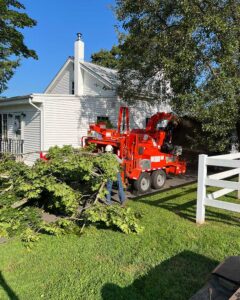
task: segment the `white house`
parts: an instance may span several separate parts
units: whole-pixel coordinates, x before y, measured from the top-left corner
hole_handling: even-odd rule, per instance
[[[74,48],[74,57],[69,57],[63,66],[46,89],[44,93],[40,94],[33,94],[0,100],[0,152],[4,152],[8,151],[17,154],[24,153],[24,159],[26,163],[32,164],[35,159],[39,157],[39,152],[48,150],[52,146],[72,145],[77,147],[81,145],[81,138],[87,134],[89,124],[101,120],[108,120],[116,127],[119,107],[124,104],[116,94],[116,90],[118,82],[117,77],[117,71],[103,67],[84,61],[84,44],[79,33]],[[146,123],[146,119],[163,108],[161,103],[156,103],[154,106],[144,101],[137,101],[134,105],[130,105],[130,123],[131,127],[143,127]]]

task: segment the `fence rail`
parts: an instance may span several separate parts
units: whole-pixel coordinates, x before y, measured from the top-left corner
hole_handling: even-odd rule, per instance
[[[218,200],[216,199],[234,191],[238,191],[238,199],[240,199],[240,153],[235,153],[233,154],[222,155],[209,157],[206,155],[199,155],[198,176],[197,206],[196,217],[196,222],[200,224],[204,223],[205,219],[205,207],[209,206],[236,212],[240,212],[240,204],[237,204]],[[208,175],[207,168],[208,165],[213,166],[217,166],[222,167],[231,168],[233,169],[214,174]],[[211,193],[207,193],[207,186],[211,186],[221,188],[221,189]],[[234,181],[222,180],[236,175],[238,175],[238,182]]]
[[[21,155],[23,152],[24,140],[16,139],[0,139],[0,153],[8,153],[16,155]]]

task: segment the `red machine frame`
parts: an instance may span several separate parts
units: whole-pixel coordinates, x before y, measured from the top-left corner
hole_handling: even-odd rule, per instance
[[[173,114],[161,112],[156,114],[151,117],[145,129],[134,129],[130,130],[129,123],[129,109],[126,107],[121,107],[119,113],[117,129],[107,129],[104,122],[90,125],[89,136],[84,138],[86,145],[93,144],[97,145],[97,150],[104,152],[106,145],[112,145],[114,151],[123,161],[122,165],[123,167],[122,177],[125,183],[134,182],[135,187],[142,192],[146,191],[150,188],[151,182],[155,189],[163,186],[166,178],[166,174],[171,173],[175,175],[185,174],[186,170],[186,162],[179,158],[180,154],[176,147],[171,144],[173,124],[176,118]],[[145,180],[145,189],[141,184],[141,180]],[[165,122],[165,127],[158,127],[162,122]],[[149,182],[146,186],[147,180]]]

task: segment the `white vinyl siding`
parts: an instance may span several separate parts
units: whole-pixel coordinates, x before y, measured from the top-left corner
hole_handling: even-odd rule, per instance
[[[171,110],[170,106],[167,104],[162,103],[158,102],[152,103],[146,101],[140,100],[139,100],[134,103],[129,105],[128,105],[130,112],[130,126],[133,128],[145,128],[146,126],[146,118],[150,118],[150,117],[158,112],[162,112],[162,111],[166,112],[170,112]]]
[[[102,82],[85,71],[84,72],[84,95],[89,96],[95,96],[110,97],[114,97],[116,94],[114,89],[110,88]]]
[[[83,97],[81,101],[81,105],[80,134],[82,136],[86,136],[89,128],[89,124],[92,123],[96,123],[97,121],[97,117],[100,116],[104,117],[108,117],[110,121],[113,125],[115,127],[117,126],[118,114],[120,103],[117,98],[117,97],[110,98],[94,97]]]
[[[39,151],[41,150],[41,115],[40,111],[34,110],[36,111],[30,111],[26,113],[26,115],[24,123],[24,134],[23,138],[24,142],[24,153],[29,153]],[[25,156],[25,161],[30,163],[39,158],[39,153],[34,153],[36,154],[29,154]]]
[[[67,145],[72,145],[75,147],[81,146],[81,137],[86,136],[89,128],[89,124],[96,122],[98,116],[107,116],[115,127],[117,123],[117,117],[120,104],[117,100],[117,98],[83,97],[66,97],[62,96],[61,99],[52,97],[49,94],[49,97],[44,96],[44,150],[48,150],[52,146],[56,145],[60,146]]]
[[[73,63],[69,63],[61,75],[56,81],[50,89],[49,88],[48,94],[68,94],[66,95],[72,94],[72,83],[74,80],[73,67]]]
[[[80,129],[80,118],[81,114],[80,99],[75,97],[61,97],[61,99],[48,97],[48,98],[44,97],[44,135],[44,150],[48,150],[52,146],[58,145],[59,146],[68,145],[72,145],[76,147],[80,145],[79,139],[80,139],[79,133]]]
[[[81,146],[81,138],[87,135],[90,123],[96,123],[99,116],[108,118],[116,129],[117,125],[120,106],[128,106],[130,111],[130,128],[141,128],[145,127],[146,117],[150,117],[155,113],[164,109],[163,106],[150,104],[144,101],[138,101],[130,105],[119,101],[118,97],[109,97],[91,96],[77,97],[73,95],[60,95],[34,94],[32,101],[36,103],[41,99],[42,105],[42,113],[30,105],[18,105],[1,108],[1,113],[8,113],[8,134],[9,138],[15,138],[14,128],[13,124],[15,115],[24,114],[22,118],[23,122],[23,128],[22,126],[24,145],[24,153],[35,152],[42,150],[47,150],[51,147],[56,145],[60,146],[67,145],[71,145],[75,147]],[[40,157],[38,153],[25,156],[25,161],[30,164],[36,159]],[[43,132],[41,132],[41,122],[43,127]],[[41,135],[42,137],[42,149],[41,146]],[[164,110],[168,110],[167,106]]]
[[[89,97],[85,96],[87,97],[82,97],[81,103],[80,134],[82,136],[86,136],[90,123],[97,122],[97,117],[100,116],[104,117],[108,117],[110,121],[116,129],[117,126],[119,110],[120,106],[129,106],[130,122],[130,128],[145,128],[146,124],[146,117],[150,117],[157,112],[159,105],[155,104],[151,104],[145,101],[140,100],[133,104],[129,105],[125,103],[119,101],[117,97],[106,98],[98,97]],[[162,106],[162,110],[163,109],[167,110],[167,107]]]
[[[82,97],[69,97],[71,96],[51,97],[50,95],[44,98],[44,150],[48,150],[52,146],[56,145],[60,146],[67,145],[72,145],[78,148],[81,144],[81,138],[87,135],[89,124],[97,122],[97,117],[101,116],[104,117],[108,117],[113,126],[117,127],[119,109],[122,104],[117,97],[106,98],[100,97],[92,97],[88,96]],[[130,107],[130,128],[141,128],[145,127],[146,118],[157,112],[157,105],[151,105],[145,102],[139,101]]]

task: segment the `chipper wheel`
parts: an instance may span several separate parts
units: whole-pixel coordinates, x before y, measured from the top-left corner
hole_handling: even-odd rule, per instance
[[[165,185],[166,179],[166,173],[162,170],[156,170],[158,171],[154,171],[151,176],[151,182],[152,188],[156,189],[160,189],[161,188]]]
[[[143,172],[140,176],[135,182],[134,180],[134,188],[141,193],[145,193],[148,192],[151,186],[151,177],[147,172]]]

